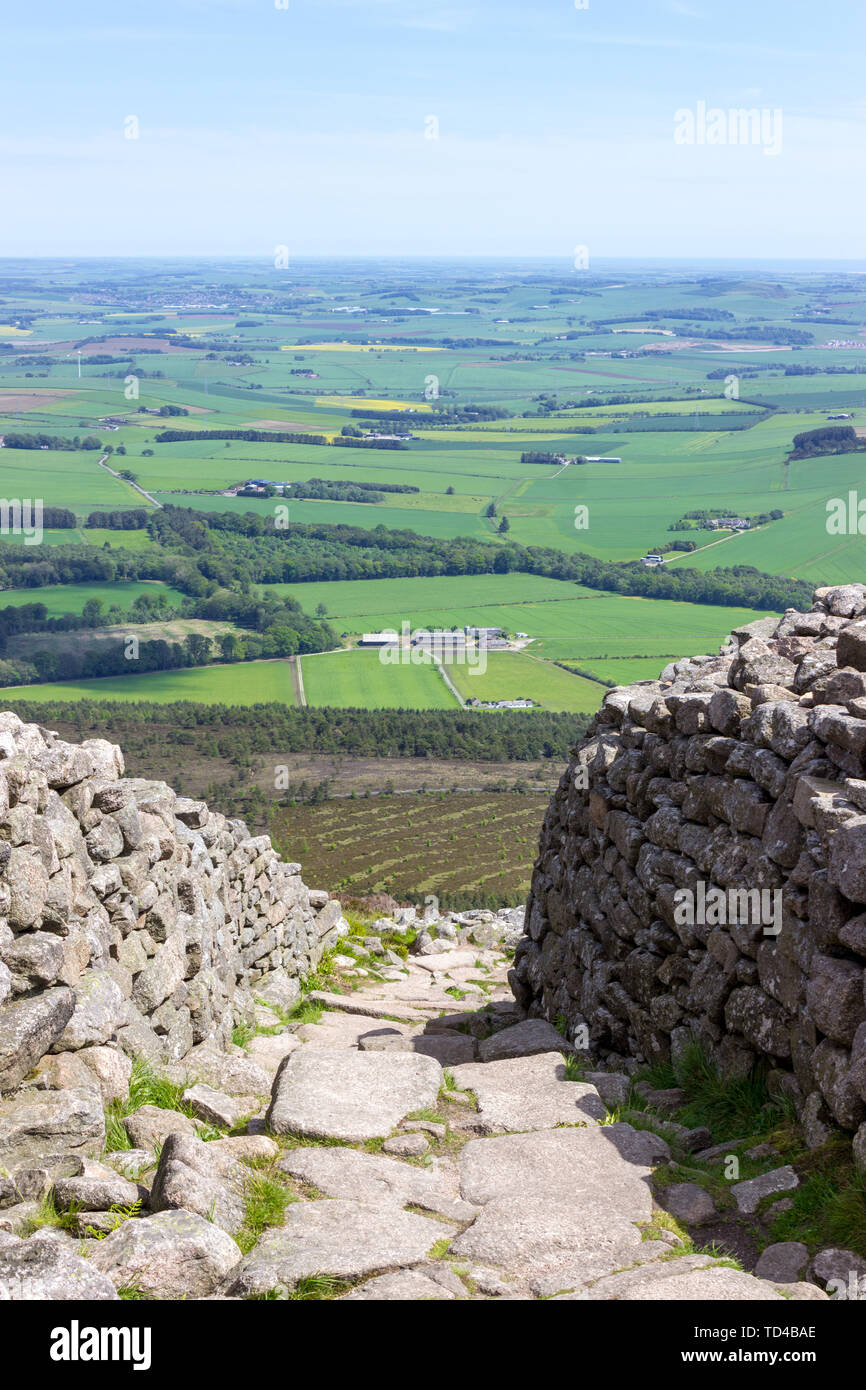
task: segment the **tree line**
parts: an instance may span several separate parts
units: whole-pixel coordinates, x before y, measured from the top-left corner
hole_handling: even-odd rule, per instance
[[[570,581],[607,592],[725,606],[741,606],[780,611],[787,607],[808,608],[812,600],[812,587],[808,582],[763,574],[754,567],[741,565],[709,571],[648,569],[637,562],[610,562],[580,553],[568,554],[548,548],[470,538],[433,538],[379,526],[372,530],[338,525],[292,523],[284,531],[275,530],[272,519],[251,514],[195,512],[194,528],[198,548],[209,553],[198,556],[199,570],[225,583],[238,579],[241,584],[394,577],[521,572]],[[166,542],[173,527],[188,528],[188,510],[167,505],[157,516]]]
[[[190,756],[215,756],[243,765],[255,754],[315,752],[371,758],[449,758],[464,761],[566,761],[572,747],[589,725],[591,715],[532,711],[499,711],[494,714],[464,710],[431,710],[295,708],[277,702],[244,707],[181,702],[165,704],[144,701],[122,702],[83,699],[72,704],[63,700],[7,702],[23,718],[74,732],[74,737],[107,736],[134,747],[137,733],[146,744],[161,742],[191,749]]]

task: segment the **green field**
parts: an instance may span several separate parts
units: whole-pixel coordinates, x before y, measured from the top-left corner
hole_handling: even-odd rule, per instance
[[[0,697],[17,700],[51,701],[95,699],[166,703],[183,700],[209,704],[252,705],[276,701],[295,705],[291,668],[288,661],[254,662],[147,673],[137,676],[112,677],[28,686],[10,687],[0,690]]]
[[[604,695],[604,688],[597,683],[572,674],[548,661],[543,661],[524,652],[487,652],[485,668],[454,662],[447,665],[450,677],[465,700],[476,698],[482,701],[529,698],[548,710],[578,713],[593,712],[599,706]]]
[[[314,614],[319,604],[324,604],[331,623],[355,633],[399,626],[404,619],[416,626],[472,624],[482,626],[499,626],[499,610],[526,604],[535,610],[542,605],[572,601],[579,595],[589,595],[593,592],[575,584],[521,573],[499,575],[491,574],[263,585],[262,592],[284,594],[298,601],[307,613]],[[498,610],[482,622],[479,615],[486,608]]]
[[[174,265],[71,264],[49,281],[23,262],[4,291],[4,351],[0,353],[0,434],[44,431],[64,441],[62,449],[0,449],[0,493],[73,510],[81,523],[89,510],[149,507],[140,493],[99,465],[100,452],[72,447],[88,433],[165,506],[270,517],[287,501],[290,522],[408,530],[442,541],[460,537],[629,561],[684,535],[671,529],[687,511],[703,508],[754,516],[778,508],[783,518],[725,540],[695,529],[696,552],[669,554],[669,567],[705,571],[739,565],[820,584],[866,577],[866,536],[827,534],[827,501],[861,488],[865,460],[859,451],[789,462],[793,438],[844,410],[855,429],[866,430],[866,356],[855,346],[829,347],[829,341],[866,342],[866,280],[855,273],[628,267],[576,280],[569,266],[432,265],[420,262],[387,269],[346,262],[311,262],[277,309],[269,270],[228,262],[181,275]],[[496,698],[526,694],[553,708],[586,710],[597,705],[600,686],[553,666],[556,660],[583,667],[601,680],[645,679],[679,655],[714,651],[730,629],[763,615],[750,609],[639,599],[503,569],[502,573],[263,585],[259,592],[295,598],[311,618],[322,603],[333,631],[353,637],[380,628],[497,627],[532,639],[522,654],[491,653],[485,678],[454,674],[465,697]],[[435,668],[383,667],[369,651],[304,657],[303,670],[309,704],[447,708],[454,700]],[[68,573],[160,573],[161,552],[147,531],[85,530],[46,531],[45,546],[107,547],[108,568],[66,566]],[[21,566],[7,561],[6,605],[43,602],[52,616],[80,611],[91,596],[127,608],[151,583],[85,583],[24,590]],[[221,496],[228,486],[256,477],[290,484],[311,480],[413,487],[367,503]],[[121,679],[129,699],[178,681],[191,698],[232,678],[244,702],[262,694],[244,684],[253,665]],[[278,442],[276,431],[339,439],[342,431],[388,432],[387,411],[415,436],[397,448]],[[203,587],[181,581],[190,596],[241,578],[243,549],[226,544],[238,573],[213,553]],[[260,438],[205,439],[203,431],[255,431]],[[134,406],[123,392],[130,371],[141,381]],[[190,440],[158,440],[166,429],[195,432]],[[199,312],[182,306],[199,300],[226,306]],[[184,539],[173,557],[196,562]],[[293,681],[283,682],[277,697],[293,699]],[[725,394],[729,376],[738,378],[737,399]],[[276,676],[260,675],[268,699]],[[111,553],[137,551],[128,564]],[[74,348],[83,345],[80,377]]]
[[[99,451],[27,450],[4,448],[0,453],[0,491],[5,498],[40,498],[45,506],[66,507],[80,516],[100,507],[117,508],[147,505],[144,500],[127,482],[114,477],[98,464]],[[26,430],[26,423],[19,421],[15,427]]]
[[[330,624],[355,636],[365,631],[398,630],[404,620],[414,629],[458,626],[501,627],[508,633],[527,632],[533,639],[529,652],[555,660],[580,658],[675,656],[701,651],[714,651],[733,628],[766,616],[757,610],[604,594],[567,582],[519,573],[514,574],[347,581],[264,586],[264,591],[290,595],[311,615],[324,603]]]
[[[669,659],[679,659],[672,656],[668,659],[661,655],[657,657],[637,658],[586,659],[579,663],[580,669],[587,671],[602,681],[611,681],[620,686],[643,680],[656,680]],[[566,663],[573,669],[572,663]]]
[[[380,660],[378,651],[355,650],[343,652],[303,656],[301,663],[306,701],[309,706],[353,707],[367,709],[393,708],[416,709],[455,709],[458,704],[436,667],[428,665],[385,665]]]
[[[51,585],[26,589],[11,589],[0,592],[0,608],[40,603],[45,605],[49,617],[57,617],[69,613],[80,614],[88,600],[94,598],[102,600],[104,612],[116,604],[124,609],[130,609],[137,597],[147,594],[153,597],[163,594],[175,603],[182,601],[183,595],[160,581],[129,581],[113,583],[88,583],[64,585]]]

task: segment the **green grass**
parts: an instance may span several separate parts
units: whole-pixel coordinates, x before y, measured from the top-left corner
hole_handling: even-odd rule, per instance
[[[73,1203],[67,1210],[61,1211],[56,1207],[53,1190],[45,1194],[39,1203],[37,1209],[24,1223],[24,1234],[29,1235],[40,1229],[51,1228],[77,1231],[77,1214],[82,1209],[80,1203]]]
[[[452,681],[466,700],[476,698],[483,701],[524,698],[530,698],[545,709],[572,712],[593,712],[599,707],[605,692],[597,683],[572,674],[555,665],[523,652],[495,652],[486,652],[486,669],[467,663],[448,663],[447,668]]]
[[[104,612],[115,605],[129,611],[136,598],[144,594],[156,600],[161,594],[178,604],[184,596],[159,581],[130,581],[114,583],[88,583],[64,585],[52,585],[36,588],[3,590],[0,594],[0,607],[44,604],[49,618],[71,613],[80,615],[87,601],[94,598],[102,601]]]
[[[35,701],[95,699],[165,703],[182,700],[208,704],[249,705],[276,701],[294,706],[295,701],[291,670],[288,662],[280,660],[218,665],[162,672],[145,673],[137,676],[111,677],[7,688],[0,691],[0,695],[10,699]]]
[[[116,509],[126,507],[150,507],[145,499],[127,483],[114,477],[98,464],[101,451],[26,450],[4,448],[0,454],[0,490],[5,498],[30,498],[41,497],[46,505],[67,508],[84,517],[93,509]],[[26,433],[30,427],[22,418],[14,427]],[[108,436],[102,435],[103,442],[107,442]]]
[[[128,1098],[124,1101],[114,1101],[106,1109],[106,1131],[105,1152],[128,1150],[132,1147],[123,1124],[123,1119],[145,1105],[153,1105],[159,1108],[173,1110],[193,1118],[193,1111],[190,1105],[183,1100],[183,1093],[186,1088],[157,1073],[145,1059],[137,1058],[133,1061]]]
[[[716,1142],[762,1132],[791,1118],[790,1107],[782,1100],[772,1098],[768,1092],[764,1070],[757,1068],[744,1077],[724,1077],[696,1043],[688,1045],[674,1066],[676,1084],[685,1090],[686,1102],[678,1114],[679,1121],[692,1129],[703,1125],[709,1128]]]
[[[496,615],[485,623],[478,617],[480,610],[507,605],[537,604],[570,600],[587,591],[571,583],[522,573],[497,575],[491,574],[262,585],[262,592],[284,594],[298,601],[309,614],[314,615],[319,604],[325,604],[330,622],[339,629],[355,633],[398,626],[405,618],[414,627],[428,626],[431,616],[437,625],[499,625]]]
[[[234,1238],[245,1255],[254,1247],[264,1230],[281,1224],[288,1206],[299,1200],[296,1194],[285,1184],[273,1177],[262,1173],[254,1173],[246,1182],[244,1223]]]
[[[306,656],[301,661],[307,705],[363,708],[454,709],[458,707],[456,700],[436,668],[429,665],[383,665],[376,650],[354,650],[341,652]]]

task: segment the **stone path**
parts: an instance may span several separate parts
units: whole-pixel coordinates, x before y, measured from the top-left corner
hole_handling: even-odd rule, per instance
[[[816,1285],[798,1282],[804,1264],[794,1259],[767,1263],[770,1278],[757,1278],[710,1256],[685,1253],[676,1234],[654,1222],[653,1169],[671,1160],[667,1143],[654,1133],[612,1120],[599,1088],[613,1101],[616,1087],[569,1079],[568,1045],[548,1022],[522,1019],[506,983],[508,960],[496,950],[472,947],[387,963],[388,979],[353,978],[358,990],[311,995],[322,1007],[321,1019],[255,1039],[228,1055],[201,1047],[172,1073],[186,1081],[200,1122],[232,1124],[240,1103],[256,1112],[245,1133],[204,1142],[194,1121],[173,1111],[144,1106],[125,1121],[135,1152],[108,1154],[104,1162],[72,1157],[60,1196],[82,1202],[76,1242],[65,1231],[44,1230],[23,1241],[0,1228],[0,1296],[112,1298],[130,1286],[153,1298],[279,1298],[311,1296],[311,1289],[355,1301],[531,1299],[606,1300],[769,1300],[827,1297]],[[235,1239],[248,1221],[250,1182],[286,1184],[293,1199],[243,1252]],[[142,1216],[118,1223],[107,1208],[142,1199]]]

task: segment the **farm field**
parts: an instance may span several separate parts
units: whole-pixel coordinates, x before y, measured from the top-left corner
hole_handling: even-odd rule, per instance
[[[591,674],[601,681],[611,681],[618,685],[627,685],[640,680],[656,680],[664,666],[668,664],[668,659],[661,655],[657,657],[635,658],[619,658],[599,659],[587,658],[577,663],[563,663],[579,674],[578,668]]]
[[[145,673],[138,676],[107,677],[0,689],[0,697],[16,701],[45,701],[112,700],[166,703],[182,700],[209,704],[250,705],[275,701],[295,704],[291,668],[286,660],[241,663]]]
[[[731,629],[764,616],[757,610],[604,594],[573,583],[524,574],[510,574],[263,585],[263,589],[294,597],[310,615],[323,603],[331,624],[352,634],[396,628],[406,619],[412,627],[501,626],[508,634],[525,631],[534,638],[531,653],[553,658],[582,654],[619,656],[679,653],[683,643],[718,645]]]
[[[148,532],[144,530],[122,530],[102,528],[79,528],[79,534],[85,544],[103,547],[107,544],[113,548],[134,551],[153,549],[154,543]]]
[[[415,615],[436,615],[439,626],[469,625],[470,619],[462,615],[486,608],[516,607],[522,604],[571,601],[581,594],[589,596],[594,592],[575,584],[522,573],[500,575],[446,576],[262,585],[262,593],[273,592],[296,599],[308,613],[313,613],[320,603],[326,606],[329,619],[339,625],[349,625],[352,633],[396,626],[405,618],[415,625]],[[496,618],[482,625],[496,626]]]
[[[160,581],[128,581],[115,583],[89,583],[62,585],[51,585],[25,589],[12,589],[0,591],[0,608],[40,603],[46,606],[48,617],[57,617],[69,613],[80,614],[89,599],[100,599],[105,611],[115,605],[129,610],[137,598],[146,595],[156,598],[160,593],[176,604],[183,600],[183,595]]]
[[[484,701],[530,698],[545,709],[576,713],[592,712],[597,709],[605,692],[598,683],[570,673],[548,661],[543,661],[524,652],[487,652],[486,669],[457,662],[446,662],[449,675],[464,700],[477,699]]]
[[[301,658],[301,667],[307,704],[312,707],[321,706],[370,709],[393,708],[416,709],[455,709],[458,703],[437,669],[429,665],[386,665],[379,661],[379,651],[354,651],[309,655]]]
[[[524,901],[538,844],[538,829],[548,802],[547,795],[503,793],[489,794],[451,792],[438,794],[386,795],[356,799],[338,798],[315,806],[299,805],[275,808],[269,826],[274,844],[288,856],[300,858],[311,881],[327,883],[346,897],[383,892],[422,905],[426,894],[437,894],[443,907],[517,904]]]
[[[45,506],[68,508],[80,516],[100,507],[112,508],[133,507],[140,496],[127,482],[114,477],[97,463],[100,456],[98,451],[28,450],[5,448],[0,452],[0,473],[4,498],[40,498]],[[16,428],[23,428],[19,421]]]
[[[245,561],[242,545],[196,569],[196,526],[175,549],[167,572],[159,506],[276,519],[275,505],[288,505],[290,524],[411,532],[442,542],[483,540],[629,562],[684,535],[671,529],[687,511],[716,509],[754,517],[778,508],[782,518],[717,543],[703,530],[688,533],[700,549],[667,555],[671,571],[704,573],[739,565],[816,584],[862,579],[866,573],[866,536],[827,534],[826,502],[863,486],[860,451],[789,461],[794,435],[821,428],[840,411],[854,430],[866,430],[866,284],[855,273],[619,267],[582,274],[552,260],[522,265],[405,263],[298,262],[287,301],[284,281],[254,263],[211,263],[189,281],[169,262],[137,267],[72,262],[57,283],[45,284],[38,266],[17,262],[1,289],[7,328],[0,360],[0,435],[47,433],[65,447],[0,448],[0,493],[73,510],[79,526],[46,531],[41,552],[8,535],[6,604],[44,601],[50,613],[80,612],[88,596],[128,606],[150,572],[176,580],[201,616],[222,618]],[[262,572],[283,573],[277,562],[249,575],[261,595],[297,600],[307,616],[351,637],[382,627],[492,626],[533,639],[522,654],[492,653],[484,693],[465,669],[463,695],[511,696],[513,672],[523,673],[544,705],[584,711],[597,703],[600,686],[552,666],[556,660],[583,667],[601,680],[645,678],[678,655],[715,650],[730,628],[763,615],[754,609],[630,597],[516,572],[262,585]],[[307,700],[322,706],[449,708],[454,699],[435,669],[380,667],[375,654],[331,653],[302,658]],[[221,496],[230,485],[257,478],[290,484],[310,481],[409,487],[371,502]],[[134,508],[150,512],[150,531],[84,530],[88,511]],[[25,589],[25,565],[62,549],[57,570],[75,583]],[[128,472],[158,505],[99,465],[100,452],[72,447],[91,433],[115,470]],[[203,669],[146,678],[206,682],[228,678]],[[277,441],[277,432],[316,435],[323,443]],[[241,643],[260,619],[234,622]],[[192,433],[189,439],[160,440],[165,431]],[[138,381],[133,402],[124,391],[130,375]],[[294,678],[279,690],[295,700]]]

